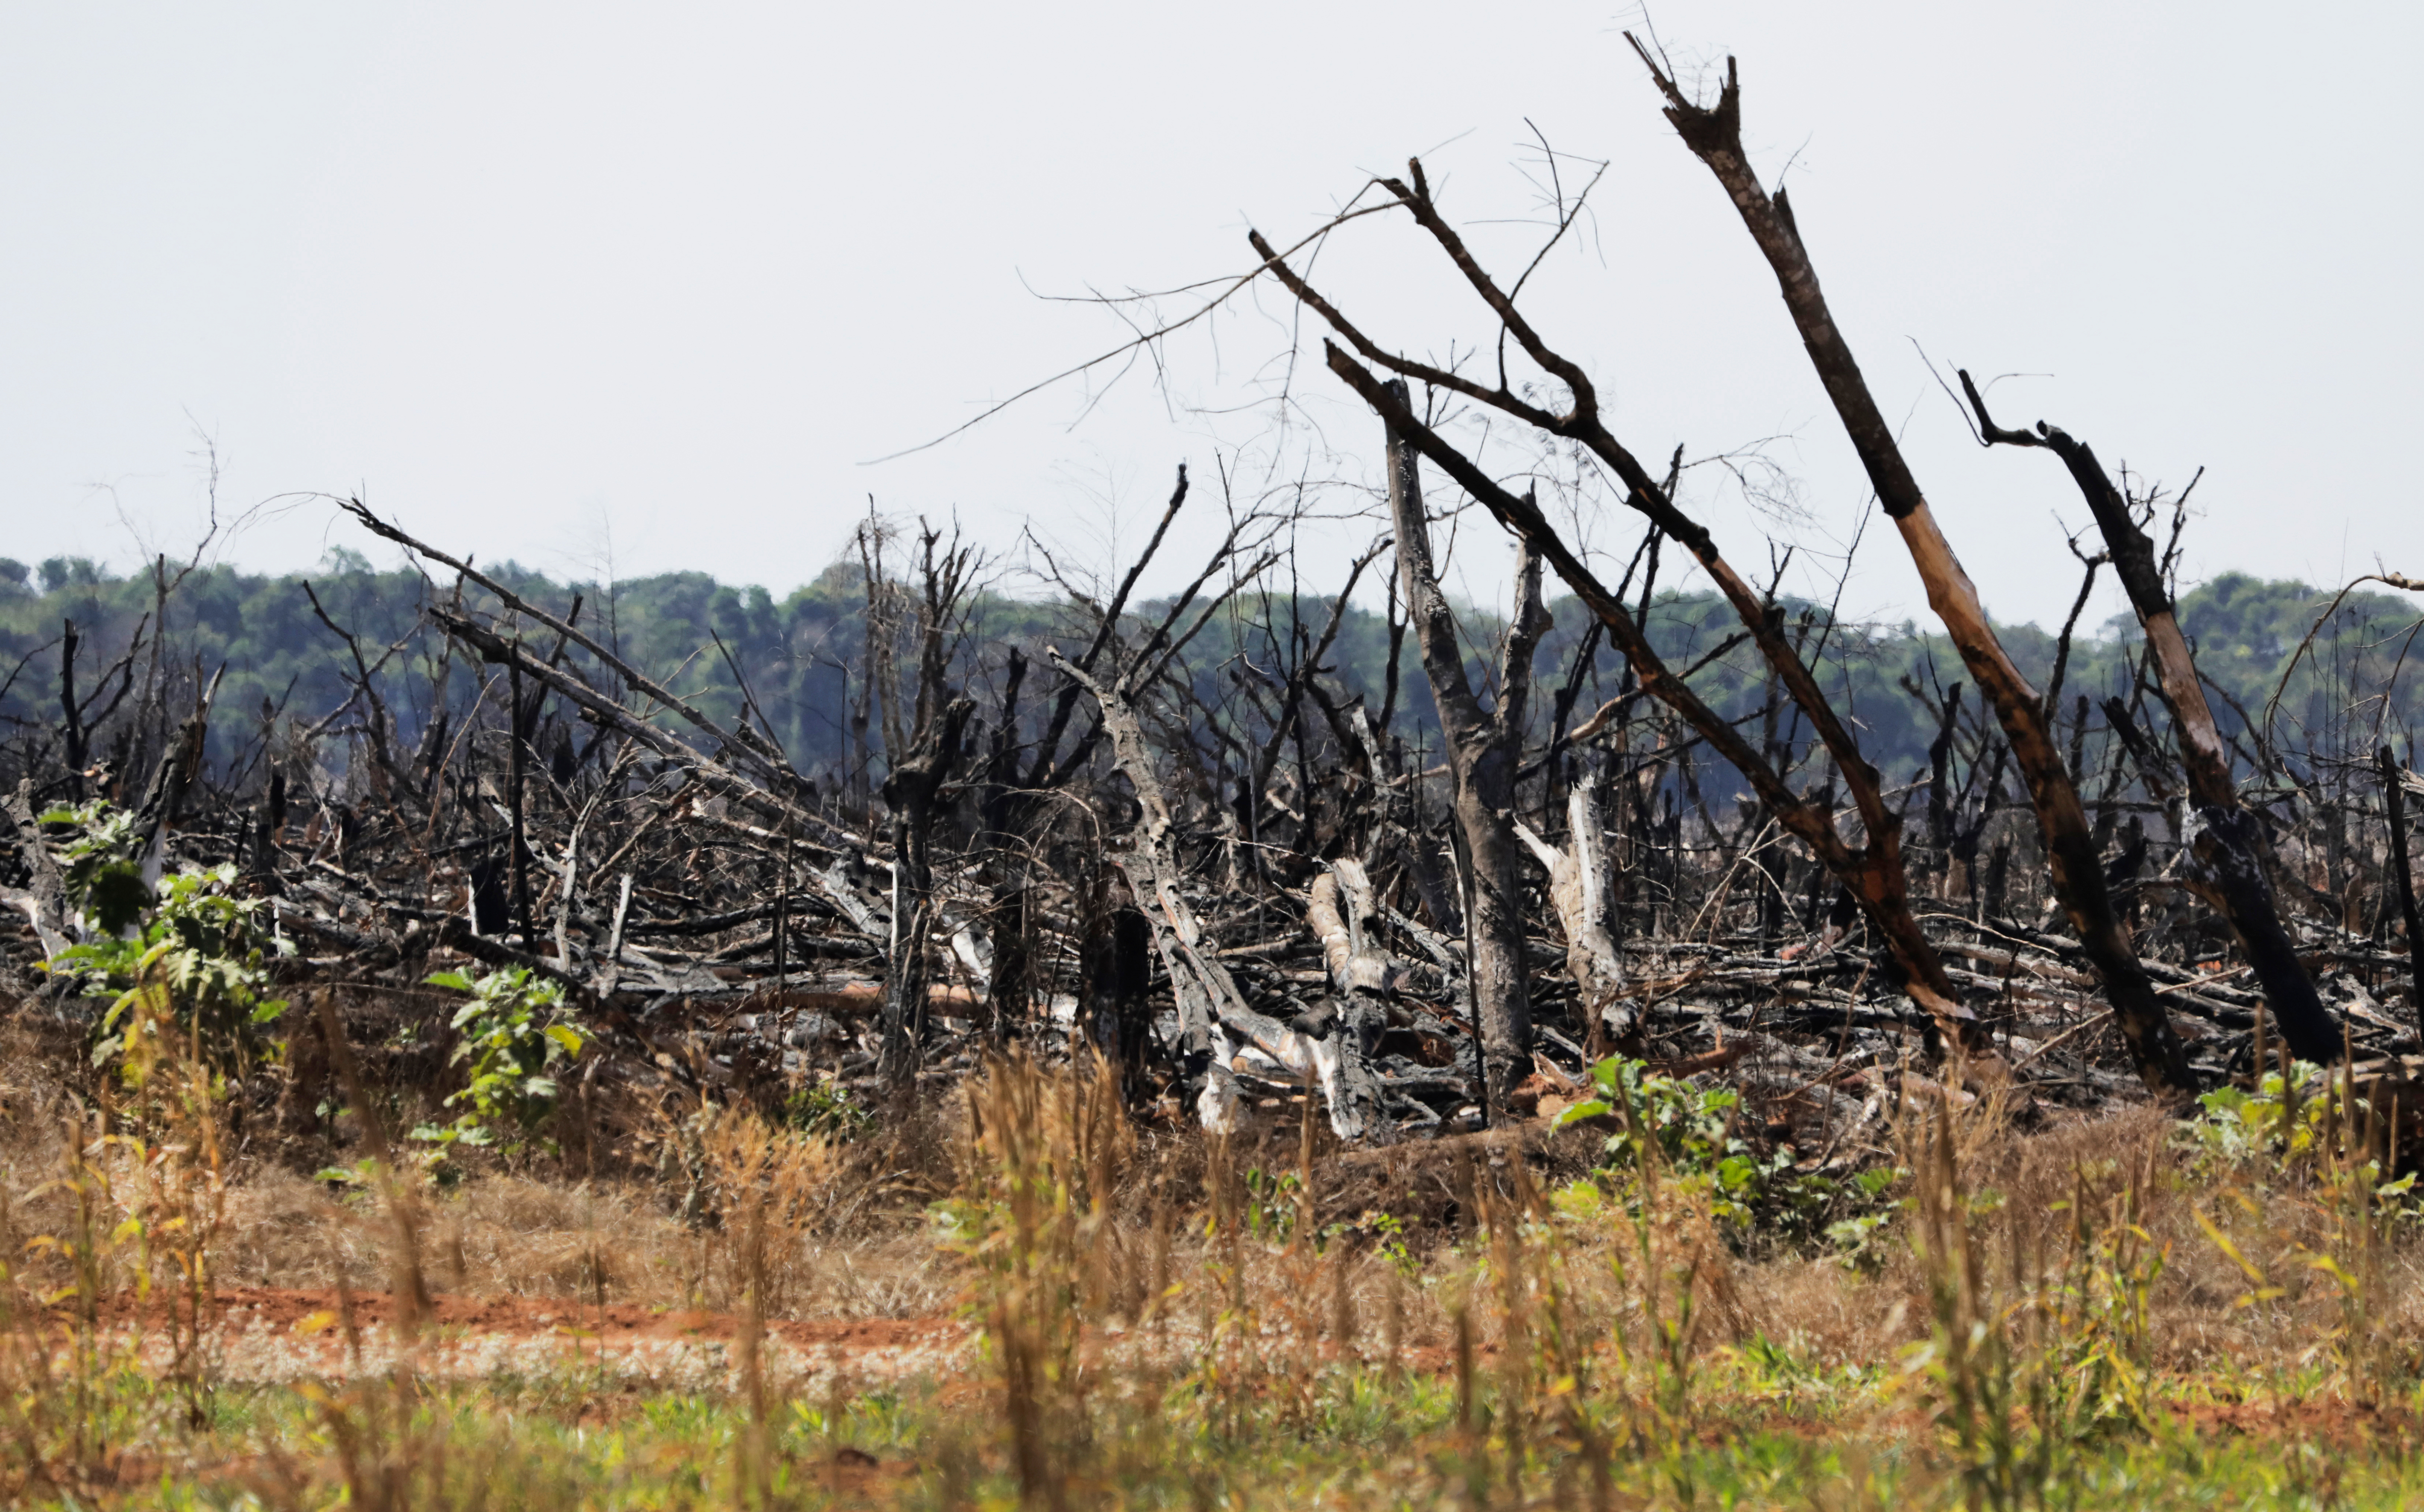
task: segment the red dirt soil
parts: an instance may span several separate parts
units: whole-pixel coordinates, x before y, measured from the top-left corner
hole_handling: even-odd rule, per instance
[[[721,1340],[738,1337],[743,1320],[730,1314],[684,1310],[666,1311],[625,1304],[598,1305],[570,1299],[466,1297],[445,1294],[434,1297],[422,1326],[442,1335],[488,1334],[514,1337],[577,1334],[610,1340]],[[398,1314],[391,1294],[354,1292],[348,1299],[332,1289],[222,1288],[217,1295],[221,1327],[292,1329],[318,1313],[342,1319],[349,1306],[357,1327],[392,1329]],[[947,1315],[909,1319],[770,1320],[767,1332],[797,1346],[877,1350],[951,1340],[965,1334],[965,1325]],[[130,1302],[104,1310],[111,1321],[132,1320],[137,1310]],[[160,1315],[157,1303],[141,1310],[149,1317]]]

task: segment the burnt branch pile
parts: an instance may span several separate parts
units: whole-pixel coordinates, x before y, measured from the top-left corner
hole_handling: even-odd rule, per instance
[[[970,629],[984,563],[929,529],[896,576],[877,565],[904,543],[870,523],[864,560],[871,615],[884,625],[852,678],[864,765],[799,771],[742,691],[742,719],[723,722],[582,629],[582,604],[542,605],[356,505],[356,517],[431,566],[426,623],[445,637],[401,722],[383,655],[323,613],[350,696],[322,717],[270,724],[237,761],[203,760],[215,680],[170,684],[91,724],[20,733],[10,744],[9,953],[24,1013],[83,1031],[103,1004],[39,969],[94,927],[69,905],[56,805],[115,798],[162,872],[222,865],[274,910],[285,982],[408,1002],[407,1032],[438,1045],[448,1004],[412,990],[433,971],[518,968],[561,982],[595,1034],[589,1086],[665,1082],[776,1101],[818,1086],[867,1105],[931,1097],[1009,1042],[1116,1065],[1140,1116],[1224,1127],[1311,1095],[1341,1140],[1381,1142],[1528,1118],[1581,1099],[1596,1059],[1618,1051],[1738,1084],[1769,1133],[1818,1160],[1851,1158],[1898,1078],[2013,1077],[2046,1106],[2137,1095],[2108,982],[2050,886],[2043,842],[1994,724],[1951,687],[1909,689],[1939,731],[1921,781],[1867,799],[1894,830],[1825,844],[1843,775],[1824,738],[1796,739],[1784,680],[1749,722],[1696,708],[1690,674],[1641,658],[1586,715],[1580,650],[1552,696],[1531,699],[1539,554],[1516,620],[1473,669],[1427,555],[1414,423],[1385,410],[1395,514],[1392,638],[1444,714],[1434,737],[1394,681],[1376,710],[1326,665],[1345,597],[1300,615],[1260,588],[1269,529],[1242,523],[1174,600],[1131,604],[1141,560],[1106,600],[1074,597],[1066,633],[1029,647]],[[2410,872],[2391,837],[2418,778],[2395,756],[2257,738],[2220,756],[2300,977],[2360,1058],[2417,1052]],[[2101,880],[2197,1083],[2244,1074],[2286,1016],[2216,893],[2209,808],[2184,778],[2181,724],[2113,700],[2100,761],[2070,732]],[[1585,600],[1639,613],[1656,564],[1646,543],[1626,578]],[[1884,854],[1897,861],[1898,935],[1856,891]],[[1916,991],[1906,963],[1923,947],[1938,987]],[[1824,820],[1785,822],[1767,790]],[[1808,618],[1783,631],[1790,655],[1817,631]]]
[[[1375,538],[1328,599],[1280,589],[1294,516],[1225,500],[1227,529],[1174,596],[1138,597],[1190,495],[1185,469],[1138,560],[1098,585],[1029,541],[1057,599],[1015,631],[989,626],[999,566],[947,532],[868,519],[853,550],[865,614],[826,719],[843,733],[839,758],[801,761],[721,634],[672,663],[630,653],[578,596],[548,601],[351,501],[352,521],[416,564],[426,590],[403,638],[364,637],[303,584],[345,695],[317,715],[215,708],[216,676],[167,637],[173,582],[113,661],[70,625],[10,675],[56,676],[56,717],[14,721],[6,741],[8,956],[24,1015],[89,1033],[100,1003],[45,967],[104,927],[75,893],[73,843],[109,803],[151,887],[180,867],[226,867],[226,885],[269,905],[285,984],[408,1002],[406,1038],[442,1049],[446,1006],[414,991],[434,971],[520,970],[559,983],[593,1034],[583,1086],[678,1082],[722,1095],[914,1106],[1010,1044],[1111,1067],[1138,1116],[1229,1131],[1264,1110],[1317,1106],[1339,1141],[1385,1142],[1520,1121],[1584,1100],[1595,1063],[1617,1053],[1739,1084],[1766,1138],[1817,1163],[1855,1158],[1902,1077],[2017,1090],[2023,1109],[2149,1095],[2172,1104],[2283,1052],[2404,1076],[2424,1001],[2404,798],[2424,785],[2390,740],[2400,660],[2334,709],[2243,707],[2199,671],[2173,581],[2185,502],[2108,472],[2088,445],[2048,424],[2006,430],[1960,375],[1979,441],[2054,453],[2096,524],[2078,605],[2110,565],[2142,630],[2109,697],[2065,687],[2079,609],[2037,687],[1988,619],[1828,310],[1790,206],[1746,168],[1735,81],[1703,107],[1646,51],[1670,119],[1741,215],[1957,655],[1960,676],[1902,684],[1934,738],[1910,781],[1882,772],[1827,665],[1846,628],[1732,565],[1679,498],[1680,447],[1661,475],[1616,437],[1582,362],[1557,348],[1451,222],[1417,162],[1286,252],[1253,233],[1256,266],[1222,294],[1267,279],[1328,330],[1322,369],[1368,414]],[[1494,378],[1404,355],[1310,280],[1320,236],[1393,217],[1491,318]],[[1592,559],[1462,437],[1480,431],[1609,481],[1644,533],[1622,569]],[[1434,526],[1471,504],[1516,548],[1514,609],[1503,622],[1449,602]],[[1730,629],[1687,661],[1662,654],[1649,627],[1666,548],[1710,581]],[[1388,603],[1379,688],[1339,673],[1357,591]],[[2288,666],[2387,654],[2327,644],[2328,609]],[[1748,705],[1711,691],[1719,673],[1762,690]],[[1555,243],[1581,211],[1560,192]]]

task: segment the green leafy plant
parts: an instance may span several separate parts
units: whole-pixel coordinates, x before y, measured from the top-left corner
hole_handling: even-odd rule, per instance
[[[2230,1085],[2220,1086],[2197,1099],[2203,1115],[2186,1125],[2186,1138],[2201,1154],[2234,1166],[2263,1153],[2286,1159],[2308,1154],[2320,1139],[2328,1111],[2329,1088],[2323,1069],[2312,1063],[2298,1060],[2287,1071],[2267,1071],[2252,1090]]]
[[[1422,1263],[1407,1244],[1408,1225],[1404,1219],[1384,1210],[1367,1209],[1353,1223],[1332,1225],[1332,1235],[1353,1233],[1366,1239],[1375,1257],[1388,1265],[1401,1279],[1413,1280],[1421,1274]]]
[[[68,897],[92,937],[61,952],[48,969],[81,983],[83,995],[113,999],[92,1028],[93,1063],[106,1065],[126,1052],[130,1036],[172,1024],[196,1037],[200,1053],[217,1064],[240,1064],[261,1050],[260,1030],[282,1015],[288,1003],[273,995],[267,960],[293,953],[291,945],[276,932],[266,899],[241,897],[233,866],[186,869],[163,879],[156,892],[143,882],[131,816],[103,802],[45,814],[44,824],[73,824],[77,833],[59,851]],[[134,1011],[149,995],[152,1013]]]
[[[1849,1185],[1859,1202],[1848,1216],[1827,1223],[1823,1233],[1835,1248],[1840,1261],[1848,1268],[1869,1274],[1882,1266],[1888,1253],[1882,1238],[1890,1226],[1895,1209],[1881,1204],[1885,1191],[1906,1173],[1894,1168],[1875,1167],[1858,1172]]]
[[[2297,1060],[2285,1071],[2267,1072],[2251,1090],[2226,1084],[2200,1096],[2201,1117],[2186,1123],[2179,1138],[2209,1176],[2227,1173],[2270,1179],[2297,1171],[2328,1184],[2345,1178],[2360,1181],[2370,1203],[2413,1218],[2417,1217],[2415,1170],[2391,1180],[2371,1140],[2353,1138],[2361,1127],[2381,1125],[2386,1116],[2350,1080],[2337,1079],[2317,1064]]]
[[[1644,1141],[1655,1148],[1649,1152],[1675,1178],[1705,1186],[1711,1216],[1746,1226],[1752,1218],[1751,1206],[1762,1194],[1767,1171],[1746,1144],[1732,1134],[1732,1115],[1740,1104],[1739,1094],[1728,1089],[1701,1089],[1682,1080],[1650,1072],[1643,1061],[1614,1056],[1591,1068],[1597,1096],[1570,1107],[1560,1117],[1559,1125],[1631,1107],[1622,1126],[1608,1136],[1605,1151],[1608,1165],[1620,1169],[1637,1164]]]
[[[444,1106],[462,1109],[451,1123],[420,1125],[411,1138],[436,1147],[439,1159],[454,1145],[497,1145],[501,1130],[507,1138],[506,1151],[518,1151],[553,1109],[562,1088],[552,1072],[558,1062],[578,1058],[586,1044],[582,1030],[566,1011],[563,984],[516,967],[473,979],[458,972],[442,972],[425,979],[428,984],[469,994],[470,999],[454,1016],[451,1026],[462,1037],[449,1063],[470,1065],[467,1086],[446,1098]]]
[[[816,1077],[794,1088],[782,1101],[779,1122],[791,1129],[843,1144],[872,1128],[875,1115],[837,1081]]]
[[[1243,1178],[1243,1217],[1248,1233],[1256,1239],[1274,1244],[1285,1244],[1293,1237],[1301,1210],[1302,1179],[1294,1170],[1268,1172],[1256,1167],[1248,1169]]]
[[[1683,1191],[1694,1196],[1709,1217],[1725,1224],[1738,1240],[1761,1226],[1798,1238],[1823,1233],[1843,1248],[1863,1245],[1886,1220],[1874,1207],[1893,1175],[1857,1177],[1848,1185],[1832,1177],[1797,1169],[1789,1148],[1762,1156],[1732,1132],[1740,1095],[1730,1089],[1697,1087],[1692,1082],[1651,1072],[1644,1061],[1614,1056],[1592,1067],[1595,1094],[1560,1113],[1558,1126],[1602,1117],[1621,1117],[1605,1142],[1604,1166],[1615,1172],[1631,1171],[1648,1155]],[[1829,1214],[1849,1213],[1828,1225]]]
[[[57,852],[68,905],[106,935],[123,935],[152,903],[152,890],[143,881],[136,816],[103,799],[88,804],[48,810],[39,820],[42,828],[71,827],[74,832]]]

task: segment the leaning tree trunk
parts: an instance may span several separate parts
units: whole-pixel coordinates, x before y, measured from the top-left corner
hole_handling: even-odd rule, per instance
[[[1510,494],[1411,412],[1403,386],[1385,383],[1332,343],[1326,343],[1327,363],[1387,421],[1521,541],[1545,560],[1606,629],[1609,641],[1632,666],[1643,693],[1666,703],[1720,756],[1745,776],[1759,798],[1843,885],[1876,933],[1903,990],[1938,1030],[1978,1058],[1993,1053],[1978,1018],[1961,1001],[1937,951],[1909,910],[1897,817],[1884,813],[1875,794],[1874,771],[1861,762],[1862,814],[1875,803],[1882,817],[1865,827],[1861,847],[1856,851],[1841,836],[1832,813],[1797,794],[1733,724],[1714,710],[1663,661],[1632,613],[1552,528],[1533,499]]]
[[[1625,503],[1650,517],[1663,534],[1686,546],[1730,602],[1779,682],[1809,719],[1849,790],[1864,837],[1857,851],[1845,843],[1831,814],[1795,795],[1766,759],[1664,666],[1630,613],[1560,539],[1533,502],[1507,492],[1411,413],[1408,402],[1334,343],[1325,342],[1328,365],[1547,563],[1590,608],[1640,678],[1642,692],[1667,703],[1747,779],[1782,825],[1803,840],[1855,898],[1884,944],[1898,983],[1942,1031],[1978,1059],[1992,1056],[1990,1038],[1953,987],[1940,960],[1911,915],[1900,845],[1901,816],[1886,804],[1878,777],[1781,628],[1781,616],[1727,564],[1708,531],[1676,508],[1667,492],[1605,428],[1587,373],[1549,347],[1441,215],[1417,160],[1410,164],[1413,183],[1380,181],[1451,259],[1525,353],[1566,387],[1571,408],[1555,413],[1510,390],[1388,352],[1362,332],[1253,232],[1249,237],[1274,275],[1364,358],[1398,374],[1492,408],[1583,446],[1626,485]]]
[[[1331,1033],[1327,1025],[1288,1026],[1252,1010],[1218,955],[1204,945],[1202,926],[1177,886],[1186,870],[1178,855],[1174,818],[1155,769],[1153,755],[1132,704],[1132,691],[1117,678],[1100,679],[1047,646],[1052,664],[1096,699],[1118,767],[1130,780],[1140,814],[1133,849],[1111,859],[1127,875],[1172,987],[1178,1024],[1178,1057],[1182,1093],[1193,1102],[1203,1127],[1215,1133],[1234,1130],[1241,1099],[1232,1058],[1243,1045],[1275,1066],[1300,1076],[1311,1070],[1322,1080],[1333,1130],[1342,1139],[1360,1139],[1371,1131],[1366,1104],[1355,1095],[1361,1049],[1351,1037]]]
[[[2033,433],[2004,430],[1993,422],[1974,384],[1965,370],[1959,375],[1980,423],[1983,441],[2049,449],[2064,462],[2098,524],[2113,565],[2143,629],[2158,675],[2158,688],[2172,715],[2196,820],[2193,849],[2200,891],[2218,906],[2242,943],[2284,1040],[2298,1057],[2322,1064],[2337,1059],[2345,1044],[2282,920],[2258,850],[2257,821],[2240,801],[2226,753],[2152,544],[2089,446],[2041,422]]]
[[[1335,1052],[1321,1068],[1332,1098],[1350,1104],[1368,1128],[1382,1130],[1383,1093],[1368,1064],[1368,1051],[1386,1023],[1381,998],[1395,989],[1404,973],[1402,966],[1372,943],[1371,921],[1378,908],[1371,882],[1362,863],[1343,856],[1314,879],[1308,893],[1307,924],[1320,945],[1335,998],[1290,1026],[1300,1034],[1314,1034]]]
[[[2005,653],[1976,592],[1929,507],[1830,310],[1783,194],[1771,198],[1750,168],[1741,142],[1739,83],[1731,63],[1717,106],[1704,109],[1688,100],[1636,40],[1634,43],[1669,102],[1666,115],[1723,186],[1778,280],[1783,300],[1886,513],[1896,526],[1927,590],[1929,600],[1984,696],[1992,704],[2029,791],[2046,848],[2049,879],[2107,992],[2139,1075],[2158,1093],[2177,1098],[2196,1090],[2184,1050],[2105,887],[2101,865],[2071,775],[2048,727],[2040,697]]]
[[[1467,676],[1452,612],[1437,581],[1412,439],[1392,423],[1387,428],[1388,487],[1402,591],[1443,726],[1454,785],[1454,814],[1471,858],[1467,927],[1474,1009],[1481,1039],[1485,1111],[1493,1114],[1529,1068],[1531,1027],[1522,895],[1523,851],[1512,819],[1531,659],[1542,617],[1539,557],[1526,542],[1520,552],[1517,602],[1503,658],[1495,708],[1484,712]],[[1401,406],[1408,402],[1402,379],[1391,385]]]

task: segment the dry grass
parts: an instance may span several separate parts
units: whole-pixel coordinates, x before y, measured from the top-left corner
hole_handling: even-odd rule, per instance
[[[2247,1402],[2323,1395],[2374,1406],[2417,1383],[2424,1224],[2380,1220],[2348,1160],[2215,1159],[2151,1108],[2019,1134],[1990,1101],[1958,1109],[1917,1096],[1895,1121],[1909,1204],[1866,1273],[1829,1254],[1739,1255],[1687,1180],[1651,1161],[1584,1181],[1601,1136],[1514,1132],[1380,1152],[1334,1150],[1300,1106],[1221,1146],[1128,1126],[1108,1079],[1013,1061],[996,1066],[884,1141],[834,1146],[735,1106],[686,1104],[656,1118],[663,1175],[569,1180],[498,1171],[404,1195],[414,1220],[399,1223],[375,1190],[341,1188],[261,1158],[232,1164],[208,1260],[215,1284],[377,1292],[416,1272],[438,1293],[707,1310],[739,1315],[748,1361],[766,1322],[973,1316],[991,1338],[988,1411],[942,1418],[937,1452],[1008,1466],[1033,1502],[1072,1479],[1157,1473],[1134,1433],[1243,1443],[1273,1431],[1316,1442],[1353,1410],[1413,1413],[1475,1485],[1551,1464],[1604,1487],[1613,1460],[1656,1471],[1683,1501],[1705,1424],[1768,1402],[1764,1360],[1835,1384],[1834,1412],[1896,1411],[1913,1453],[1945,1452],[1962,1486],[2015,1486],[2091,1440],[2046,1439],[2051,1410],[2145,1424],[2142,1400]],[[122,1296],[169,1251],[94,1238],[137,1193],[218,1195],[216,1167],[128,1165],[148,1144],[104,1138],[76,1084],[24,1042],[0,1045],[0,1183],[17,1308],[6,1369],[79,1446],[93,1433],[88,1383],[116,1368],[96,1333],[52,1321],[97,1363],[50,1375],[30,1297]],[[751,1486],[774,1484],[785,1429],[772,1378],[743,1365]],[[356,1391],[345,1421],[373,1439],[409,1417],[407,1383],[388,1400]],[[22,1463],[88,1459],[52,1428],[23,1435]],[[2062,1393],[2119,1378],[2123,1407]],[[208,1386],[179,1382],[196,1422]],[[82,1233],[77,1245],[27,1249],[29,1239]],[[408,1462],[395,1440],[377,1464]]]
[[[661,1190],[640,1183],[562,1186],[522,1176],[473,1178],[456,1193],[434,1199],[426,1265],[432,1290],[469,1296],[547,1297],[737,1312],[742,1298],[720,1254],[721,1231],[684,1223]],[[252,1171],[234,1190],[230,1206],[231,1231],[220,1252],[219,1274],[231,1286],[381,1289],[394,1269],[393,1229],[363,1199],[336,1200],[324,1184],[275,1170]],[[949,1307],[957,1282],[935,1270],[932,1242],[917,1215],[890,1212],[859,1234],[797,1233],[771,1251],[773,1317],[920,1317]]]
[[[2039,1235],[2072,1227],[2071,1204],[2107,1200],[2129,1170],[2153,1171],[2136,1218],[2167,1261],[2149,1300],[2158,1367],[2169,1371],[2294,1369],[2331,1327],[2339,1297],[2302,1258],[2331,1250],[2336,1219],[2322,1196],[2291,1181],[2263,1192],[2257,1218],[2181,1157],[2174,1122],[2145,1108],[2025,1136],[1982,1127],[1963,1151],[1960,1179],[1982,1202],[1978,1243],[2001,1254],[2017,1231]],[[432,1289],[471,1296],[556,1297],[738,1311],[745,1290],[720,1257],[729,1239],[711,1215],[683,1217],[684,1179],[566,1180],[509,1173],[476,1176],[450,1194],[427,1193],[423,1265]],[[965,1159],[965,1104],[957,1099],[922,1121],[914,1160],[894,1150],[837,1154],[816,1173],[814,1203],[769,1247],[771,1317],[909,1318],[949,1310],[966,1289],[964,1269],[935,1251],[923,1205],[947,1180],[933,1168]],[[1515,1141],[1341,1154],[1324,1149],[1317,1130],[1309,1205],[1325,1228],[1382,1209],[1410,1219],[1411,1251],[1429,1257],[1421,1281],[1395,1286],[1361,1234],[1347,1234],[1348,1311],[1368,1334],[1395,1307],[1407,1348],[1444,1348],[1452,1342],[1451,1276],[1473,1263],[1473,1213],[1483,1188],[1514,1202]],[[1821,1254],[1736,1262],[1716,1251],[1703,1256],[1704,1282],[1727,1293],[1727,1308],[1701,1338],[1706,1349],[1761,1334],[1826,1367],[1883,1362],[1925,1333],[1925,1268],[1906,1246],[1888,1246],[1882,1270],[1861,1275]],[[368,1193],[345,1193],[277,1164],[257,1160],[235,1165],[213,1269],[226,1286],[381,1289],[395,1272],[395,1233]],[[1162,1285],[1224,1258],[1200,1232],[1204,1209],[1244,1197],[1213,1189],[1204,1142],[1188,1133],[1148,1133],[1122,1151],[1099,1247],[1136,1275],[1090,1287],[1093,1297],[1134,1296],[1157,1264]],[[54,1231],[64,1215],[62,1128],[77,1098],[42,1045],[21,1031],[0,1046],[0,1154],[9,1222],[21,1237]],[[1338,1290],[1328,1272],[1312,1281],[1281,1249],[1256,1245],[1237,1254],[1226,1288],[1275,1315],[1312,1314],[1304,1288]],[[1620,1232],[1580,1224],[1563,1231],[1571,1260],[1571,1304],[1587,1313],[1619,1306],[1605,1261],[1628,1241]],[[2384,1253],[2381,1327],[2399,1334],[2424,1323],[2424,1248],[2401,1231]],[[1302,1164],[1299,1128],[1272,1120],[1224,1157],[1274,1177]],[[1533,1146],[1526,1180],[1537,1187],[1572,1174],[1588,1137]],[[2251,1308],[2249,1277],[2199,1227],[2203,1211],[2285,1294]],[[1495,1325],[1476,1316],[1482,1346],[1495,1346]]]

